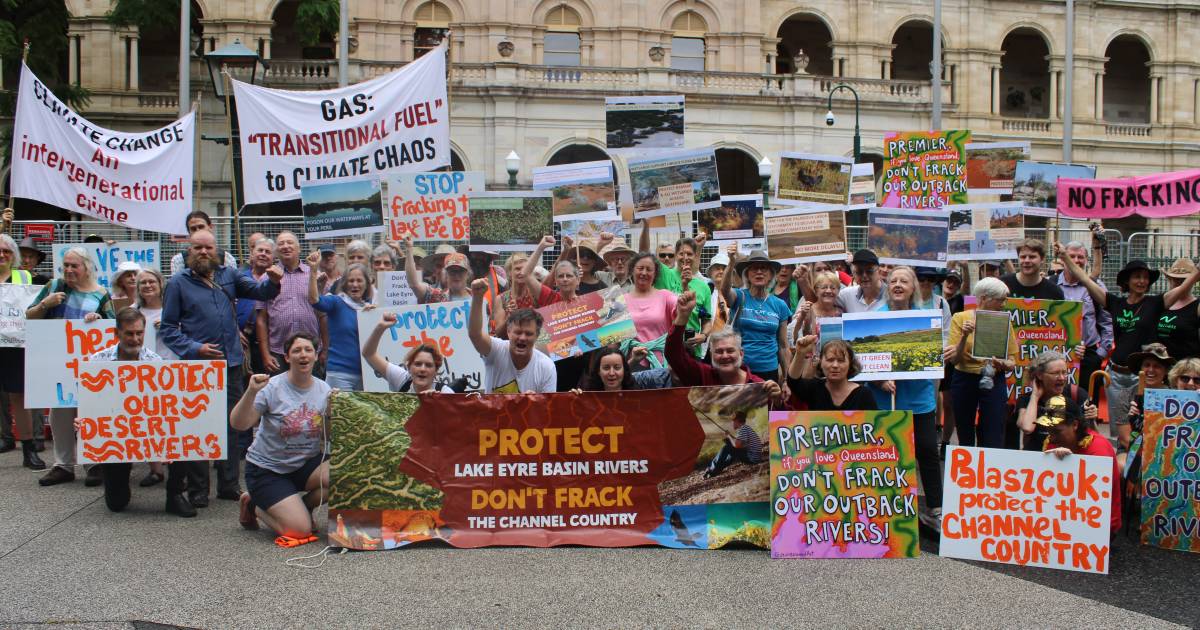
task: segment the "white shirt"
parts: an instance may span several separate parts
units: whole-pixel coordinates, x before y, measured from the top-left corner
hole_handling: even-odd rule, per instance
[[[884,298],[884,287],[881,288],[875,300],[869,304],[865,302],[859,285],[851,285],[840,290],[838,297],[838,301],[845,313],[855,313],[879,310],[885,303]]]
[[[412,391],[412,383],[411,374],[406,367],[389,363],[383,376],[387,383],[390,391],[394,392],[398,392],[407,384],[406,392],[417,393]],[[440,393],[455,393],[453,389],[446,385],[441,385],[439,389],[435,380],[434,386]]]
[[[179,357],[166,346],[163,336],[159,334],[159,323],[161,322],[162,308],[154,309],[142,307],[138,307],[139,312],[141,312],[145,318],[147,327],[151,327],[155,328],[155,352],[161,357],[166,360],[178,360]]]
[[[485,367],[485,384],[484,393],[521,393],[529,391],[540,393],[552,393],[556,391],[557,383],[557,375],[553,361],[549,357],[535,349],[528,364],[521,370],[516,369],[512,361],[510,351],[510,342],[492,337],[490,354],[483,356]]]

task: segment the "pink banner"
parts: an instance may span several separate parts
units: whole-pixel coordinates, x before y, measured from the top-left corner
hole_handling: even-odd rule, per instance
[[[1057,182],[1057,196],[1058,210],[1065,216],[1077,218],[1119,218],[1136,214],[1150,218],[1161,218],[1188,215],[1200,212],[1200,168],[1184,171],[1115,179],[1074,179],[1060,178]]]

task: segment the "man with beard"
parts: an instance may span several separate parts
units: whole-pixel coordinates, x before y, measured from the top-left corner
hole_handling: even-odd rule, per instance
[[[475,279],[471,285],[472,298],[468,326],[469,336],[475,348],[484,359],[485,369],[484,393],[554,393],[558,384],[556,369],[552,360],[534,347],[543,322],[541,314],[530,308],[516,309],[506,320],[507,341],[492,337],[484,329],[484,298],[490,287],[485,279]]]
[[[235,302],[238,298],[265,301],[278,295],[284,271],[276,264],[265,269],[267,279],[257,283],[249,277],[238,274],[234,268],[221,266],[218,262],[216,241],[211,231],[201,229],[191,233],[187,255],[187,268],[172,277],[166,286],[162,316],[159,333],[168,347],[182,359],[224,359],[227,364],[227,409],[232,410],[241,396],[244,385],[242,366],[246,358],[237,325]],[[238,463],[235,455],[226,460],[217,462],[218,480],[218,498],[235,501],[240,497]],[[207,507],[209,482],[207,462],[189,462],[189,500],[194,507]],[[230,427],[227,444],[236,444],[236,434]]]

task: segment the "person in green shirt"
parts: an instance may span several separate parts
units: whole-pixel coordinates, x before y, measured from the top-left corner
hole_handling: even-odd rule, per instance
[[[686,327],[685,346],[698,357],[703,357],[712,319],[708,306],[711,302],[712,284],[699,273],[700,255],[708,236],[702,232],[694,239],[685,237],[678,240],[675,245],[675,267],[668,266],[658,259],[659,272],[653,288],[669,290],[679,296],[685,291],[695,292],[697,299],[697,308],[693,310]],[[645,221],[638,248],[643,252],[650,251],[649,229]]]

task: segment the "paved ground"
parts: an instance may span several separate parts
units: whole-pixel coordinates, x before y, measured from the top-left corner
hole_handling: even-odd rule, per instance
[[[85,488],[81,481],[52,488],[38,487],[35,474],[19,467],[19,454],[0,455],[0,580],[0,628],[150,630],[165,624],[198,628],[316,628],[534,626],[647,626],[764,627],[770,625],[854,627],[1096,627],[1141,629],[1196,626],[1200,617],[1195,588],[1200,557],[1118,543],[1112,558],[1112,577],[961,562],[935,556],[936,542],[927,539],[920,559],[900,561],[771,561],[765,551],[742,549],[705,552],[652,549],[510,549],[456,550],[441,546],[333,555],[319,569],[288,566],[285,561],[321,550],[314,544],[295,550],[276,549],[265,532],[245,532],[237,526],[235,503],[216,500],[195,519],[182,519],[162,513],[163,488],[136,489],[128,512],[114,515],[105,510],[99,488]],[[1120,601],[1121,608],[1099,602]]]

